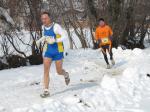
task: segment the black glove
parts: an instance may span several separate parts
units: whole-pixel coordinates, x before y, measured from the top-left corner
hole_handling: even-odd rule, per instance
[[[94,49],[98,49],[100,46],[101,40],[100,39],[98,40],[94,43]]]
[[[98,39],[97,42],[98,45],[102,44],[101,43],[101,39]]]

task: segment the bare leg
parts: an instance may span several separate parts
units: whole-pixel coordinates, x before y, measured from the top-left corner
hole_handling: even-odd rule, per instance
[[[65,79],[66,84],[67,86],[70,82],[69,73],[64,70],[63,67],[63,60],[59,60],[55,62],[56,66],[56,68],[58,75],[63,75]]]
[[[65,71],[62,67],[63,65],[63,61],[61,60],[59,60],[55,62],[56,66],[56,70],[58,74],[59,75],[63,75]]]
[[[44,65],[44,89],[49,89],[49,83],[50,79],[49,76],[50,68],[52,61],[50,58],[45,58],[43,59]]]

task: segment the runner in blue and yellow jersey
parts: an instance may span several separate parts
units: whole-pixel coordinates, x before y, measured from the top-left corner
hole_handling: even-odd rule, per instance
[[[49,74],[50,68],[52,61],[55,61],[57,73],[64,76],[66,85],[68,85],[70,81],[69,75],[68,72],[65,71],[62,66],[63,66],[63,58],[64,58],[63,54],[64,50],[63,41],[66,37],[66,34],[63,29],[60,25],[51,21],[50,14],[47,12],[43,12],[41,15],[41,20],[43,24],[42,27],[42,38],[37,41],[36,43],[38,44],[43,41],[45,42],[45,44],[43,50],[43,54],[44,72],[44,91],[40,96],[44,98],[49,96],[50,95],[49,90]]]
[[[60,25],[56,23],[52,23],[49,27],[43,26],[42,25],[43,34],[43,38],[44,36],[46,41],[47,41],[44,47],[43,52],[43,57],[51,58],[53,62],[54,61],[55,61],[63,59],[63,55],[64,49],[63,42],[62,42],[66,37],[66,36],[63,29],[62,29]]]

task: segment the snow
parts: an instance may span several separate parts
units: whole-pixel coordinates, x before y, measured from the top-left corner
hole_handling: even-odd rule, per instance
[[[150,48],[143,50],[139,49],[129,50],[123,50],[119,47],[118,49],[113,49],[116,62],[116,65],[109,70],[105,69],[106,67],[102,54],[99,50],[86,49],[70,50],[67,51],[69,55],[65,57],[64,64],[64,68],[70,73],[71,81],[70,86],[65,86],[64,80],[62,76],[57,76],[54,64],[52,65],[51,72],[51,78],[50,87],[51,97],[44,99],[40,98],[39,94],[42,92],[42,83],[43,65],[23,67],[15,69],[6,70],[0,71],[0,83],[1,81],[0,90],[0,112],[150,112],[150,83],[150,77],[147,77],[147,74],[150,74],[149,68],[150,66]]]
[[[14,21],[13,20],[8,13],[7,10],[1,7],[0,8],[0,16],[4,16],[7,22],[13,25],[15,25]]]
[[[31,47],[33,40],[31,37],[30,32],[28,31],[24,31],[24,30],[21,32],[17,32],[17,36],[16,33],[12,32],[12,35],[15,37],[13,37],[15,44],[16,48],[21,51],[25,53],[27,56],[31,55]],[[12,54],[10,55],[14,54],[14,55],[18,54],[14,49],[10,43],[7,41],[9,40],[6,41],[9,49],[8,52],[8,54]],[[0,57],[4,56],[4,54],[2,48],[2,43],[3,45],[5,41],[2,39],[4,38],[3,35],[0,35],[0,50],[1,48],[0,53]],[[25,44],[27,44],[31,45],[29,46]],[[20,39],[23,41],[18,40]],[[25,43],[22,43],[23,42]]]

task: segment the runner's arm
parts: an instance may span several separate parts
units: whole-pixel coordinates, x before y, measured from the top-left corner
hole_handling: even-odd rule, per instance
[[[112,42],[113,36],[113,32],[110,26],[109,28],[109,34],[110,36],[109,37]]]
[[[41,28],[42,30],[42,36],[38,41],[37,39],[36,43],[38,47],[40,43],[45,41],[46,39],[46,37],[44,35],[44,28],[43,24]]]
[[[95,39],[98,44],[102,43],[101,42],[101,40],[99,36],[99,32],[98,27],[95,32]]]
[[[46,40],[46,37],[44,36],[42,37],[38,40],[35,42],[38,44]]]
[[[95,36],[94,36],[96,41],[98,41],[99,37],[99,33],[97,28],[95,32]]]
[[[63,42],[67,37],[67,36],[64,29],[58,24],[55,24],[54,26],[54,30],[55,34],[59,34],[61,37],[62,38],[58,38],[57,37],[56,42]]]

